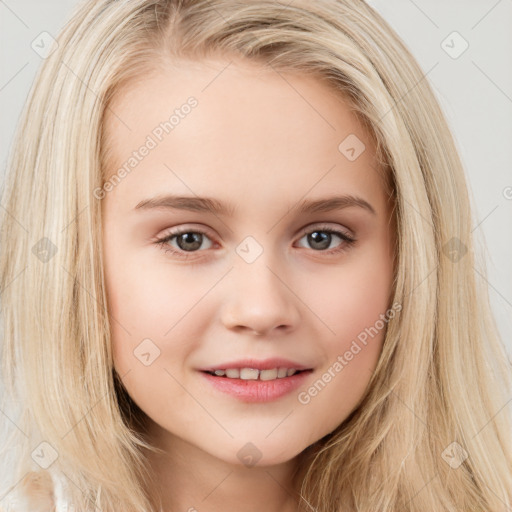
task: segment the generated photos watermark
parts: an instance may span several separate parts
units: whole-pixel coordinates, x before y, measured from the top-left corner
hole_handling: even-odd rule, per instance
[[[397,312],[401,311],[402,307],[401,303],[394,303],[391,308],[387,310],[385,314],[380,314],[373,326],[366,328],[358,334],[357,338],[353,340],[349,349],[345,351],[342,355],[338,355],[335,362],[305,391],[301,391],[298,395],[298,400],[301,404],[306,405],[326,387],[329,382],[330,382],[356,357],[368,343],[369,337],[373,339],[387,324],[390,319],[394,318]]]
[[[100,200],[105,198],[106,194],[114,189],[128,174],[164,140],[165,136],[172,132],[192,111],[198,104],[198,100],[192,96],[187,99],[186,103],[175,109],[172,115],[167,119],[158,124],[147,136],[144,143],[138,149],[133,151],[131,156],[105,181],[102,186],[94,189],[93,194],[96,199]]]

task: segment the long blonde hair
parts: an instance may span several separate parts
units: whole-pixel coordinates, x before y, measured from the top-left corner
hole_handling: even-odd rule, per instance
[[[485,262],[475,254],[471,230],[473,220],[463,168],[448,125],[422,69],[387,22],[362,0],[295,0],[287,5],[271,0],[94,0],[81,3],[58,37],[58,48],[44,61],[24,108],[13,145],[2,199],[0,284],[3,328],[2,367],[4,385],[14,407],[2,409],[14,422],[3,453],[14,450],[19,460],[5,494],[21,479],[44,473],[35,463],[38,451],[55,460],[51,466],[68,482],[70,501],[77,510],[139,512],[156,510],[146,491],[151,473],[143,450],[151,449],[143,435],[143,419],[130,401],[113,369],[102,259],[101,201],[93,194],[103,183],[105,158],[104,117],[117,90],[172,58],[199,60],[213,56],[242,57],[270,65],[275,71],[308,73],[336,89],[363,122],[376,142],[379,160],[393,190],[397,231],[396,270],[392,302],[401,303],[401,312],[388,323],[382,354],[361,403],[338,428],[300,454],[299,488],[304,510],[331,511],[500,511],[512,506],[512,420],[505,406],[512,393],[511,369],[491,311],[484,281],[475,278],[475,270],[485,277]]]

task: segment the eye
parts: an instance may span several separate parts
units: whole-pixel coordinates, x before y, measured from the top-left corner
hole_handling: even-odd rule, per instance
[[[307,243],[317,252],[324,252],[328,254],[336,254],[346,250],[356,242],[354,238],[348,234],[340,230],[337,230],[327,226],[318,226],[314,229],[306,229],[302,232],[303,238],[306,237]],[[333,240],[333,236],[340,239],[344,242],[333,249],[327,250],[330,246]]]
[[[208,236],[207,233],[201,230],[183,229],[178,231],[173,232],[161,239],[159,239],[155,242],[166,252],[170,252],[177,255],[177,256],[188,257],[187,255],[183,256],[183,253],[198,252],[198,250],[203,244],[205,238],[211,241]],[[172,248],[174,247],[169,243],[176,240],[177,248]],[[210,248],[212,244],[211,244],[205,248]]]
[[[174,231],[161,239],[157,239],[155,243],[162,248],[165,252],[185,259],[189,257],[188,253],[200,252],[201,248],[206,249],[211,248],[213,244],[209,236],[205,231],[191,228]],[[322,252],[330,255],[340,253],[349,249],[356,241],[353,237],[343,231],[334,229],[327,226],[319,226],[314,229],[306,229],[302,231],[302,238],[306,237],[308,242],[315,252]],[[333,248],[329,249],[332,242],[337,238],[344,242]],[[205,240],[209,241],[205,248],[203,244]],[[172,242],[176,242],[175,246]]]

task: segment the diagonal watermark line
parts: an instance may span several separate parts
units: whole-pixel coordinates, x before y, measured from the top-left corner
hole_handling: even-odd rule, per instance
[[[336,332],[331,329],[311,308],[286,284],[276,273],[272,271],[268,265],[266,265],[269,270],[287,287],[290,292],[294,294],[294,296],[298,299],[326,326],[333,335],[336,335]]]
[[[299,200],[296,204],[297,204],[308,195],[315,186],[328,175],[335,166],[336,168],[336,164],[334,164],[327,172],[318,179],[316,183],[313,184],[310,188]],[[267,234],[270,233],[275,226],[280,223],[285,216],[288,215],[291,210],[290,210],[282,216],[267,232]]]
[[[476,273],[478,273],[488,284],[508,305],[512,307],[512,303],[505,298],[489,281],[485,276],[480,273],[477,269],[473,267]]]
[[[439,263],[433,270],[429,272],[426,277],[411,290],[407,296],[410,296],[424,281],[428,279],[433,272],[436,271],[439,266]]]
[[[61,233],[68,229],[71,224],[76,221],[76,220],[90,205],[90,203],[84,207],[65,227],[61,230]]]
[[[311,510],[315,511],[318,509],[313,508],[309,502],[299,493],[297,493],[294,489],[293,491],[294,495],[267,470],[265,470],[265,471],[275,483],[281,487],[290,497],[294,498],[299,497],[301,501],[304,501],[308,506]]]
[[[420,84],[427,76],[439,63],[439,61],[438,61],[426,72],[425,72],[419,80],[407,91],[400,97],[398,101],[396,101],[392,107],[379,119],[379,122],[390,112],[400,103],[405,96],[406,96]]]
[[[484,71],[472,60],[473,65],[478,68],[481,73],[501,92],[510,102],[512,102],[512,98],[505,93]]]
[[[198,404],[216,423],[232,438],[234,438],[234,436],[215,418],[202,403],[194,397],[166,368],[163,368],[166,373],[175,380],[176,383]]]
[[[403,198],[404,202],[406,203],[419,215],[434,229],[435,229],[434,225],[431,219],[429,219],[425,217],[416,209],[412,203],[408,201],[404,196]]]
[[[109,317],[113,318],[118,325],[131,337],[131,333],[126,329],[124,325],[119,322],[106,307],[99,303],[99,301],[94,297],[90,291],[81,284],[78,278],[73,276],[66,268],[61,265],[61,266],[68,275],[77,282],[82,289],[101,307],[108,317]]]
[[[482,430],[489,425],[494,418],[511,402],[512,402],[512,398],[511,398],[485,423],[471,439],[471,440],[475,438],[478,434],[479,435]]]
[[[210,82],[200,91],[203,92],[220,76],[230,65],[231,65],[233,61],[230,61]]]
[[[103,512],[103,509],[100,509],[97,505],[97,504],[93,502],[91,498],[89,498],[79,486],[63,471],[62,473],[78,490],[83,494],[87,501],[91,503],[94,507],[96,509],[100,512]]]
[[[0,413],[4,415],[7,419],[8,420],[21,432],[24,436],[28,438],[28,436],[8,415],[1,409],[0,408]]]
[[[291,85],[273,66],[270,62],[264,62],[263,65],[266,68],[270,68],[276,73],[297,93],[317,114],[334,130],[336,130],[313,106],[310,102]],[[214,9],[217,14],[222,18],[225,23],[229,26],[229,22],[235,15],[235,13],[227,19],[220,13],[215,9]],[[251,34],[251,37],[259,43],[261,44],[261,40],[254,34]],[[277,2],[283,7],[288,8],[294,0],[291,0],[288,4],[284,4]],[[206,89],[210,84],[209,84],[202,90]],[[232,62],[230,60],[228,67]],[[219,74],[223,72],[223,69]],[[215,76],[214,80],[217,78]]]
[[[230,471],[212,490],[212,491],[205,496],[202,500],[203,501],[204,501],[220,486],[233,472],[234,471]]]
[[[0,92],[11,82],[13,81],[29,63],[27,62],[1,87],[0,88]]]
[[[294,90],[312,109],[330,126],[328,127],[332,128],[335,132],[336,130],[332,124],[323,116],[322,115],[304,96],[278,71],[270,64],[269,64],[272,69]]]
[[[428,428],[428,426],[423,419],[418,416],[413,409],[411,409],[405,401],[401,399],[401,397],[393,390],[389,388],[387,389],[390,389],[391,393],[396,396],[397,399],[414,415],[417,419],[419,421],[426,427]]]
[[[293,413],[295,409],[292,409],[274,428],[264,437],[267,438],[283,423],[283,422]]]
[[[502,0],[498,0],[494,6],[485,13],[483,17],[478,20],[476,24],[472,27],[471,26],[471,30],[472,30],[489,14]]]
[[[422,491],[424,489],[433,481],[433,479],[437,477],[439,473],[439,471],[426,483],[405,505],[406,506],[414,500]]]
[[[171,172],[175,175],[177,179],[178,179],[189,189],[191,193],[197,197],[199,197],[198,196],[184,180],[179,176],[178,176],[174,170],[170,168],[170,166],[165,163],[162,164]],[[214,215],[219,221],[221,223],[231,232],[233,232],[233,230],[217,215],[213,212],[212,212]]]
[[[409,407],[407,403],[403,400],[401,398],[393,389],[386,384],[388,383],[384,383],[385,387],[386,386],[390,393],[394,395],[410,412],[414,415],[417,420],[427,428],[428,428],[428,424],[421,418],[416,414],[414,410]]]
[[[0,204],[0,207],[16,222],[27,234],[29,233],[27,229],[8,211],[4,206]]]
[[[26,267],[18,273],[1,291],[0,289],[0,294],[3,293],[6,288],[8,288],[21,274],[29,267]]]
[[[0,0],[0,3],[6,7],[28,30],[29,28],[29,26],[25,23],[21,17],[16,14],[5,2],[4,0]]]
[[[385,383],[384,384],[391,393],[405,406],[426,429],[429,429],[429,425],[418,416],[413,409],[412,409],[406,404],[404,400],[402,400],[398,394]],[[430,430],[430,435],[435,435],[435,436],[438,441],[440,445],[443,444],[441,439],[440,438],[437,433]],[[369,369],[370,373],[374,373],[370,370]]]
[[[230,18],[226,19],[221,12],[220,12],[212,5],[210,5],[210,8],[228,25],[230,24],[228,23]]]
[[[439,26],[417,5],[413,0],[408,0],[426,17],[438,30],[439,28]]]
[[[100,99],[96,92],[92,90],[90,86],[80,77],[63,61],[61,61],[72,74],[91,92],[98,100]],[[107,109],[130,131],[132,131],[128,124],[123,120],[109,107],[107,107]]]
[[[512,507],[509,506],[503,501],[501,497],[497,495],[495,491],[489,486],[486,484],[485,484],[488,489],[506,506],[506,509],[503,510],[503,512],[512,512]]]
[[[164,336],[167,336],[170,331],[187,315],[188,315],[191,310],[198,305],[200,301],[218,284],[234,267],[231,267],[215,284],[211,286],[211,287],[194,305],[176,322],[173,326],[168,329]]]
[[[65,435],[60,438],[63,439],[71,432],[75,429],[77,425],[83,421],[84,419],[94,408],[100,402],[108,395],[108,389],[107,392],[95,402],[79,420],[73,425]],[[121,381],[131,370],[130,368],[122,377],[120,377]]]
[[[0,503],[12,492],[13,492],[20,483],[25,479],[28,474],[28,472],[26,472],[16,483],[11,486],[3,496],[0,496]]]
[[[494,209],[471,230],[471,232],[473,232],[489,217],[499,206],[498,204]]]

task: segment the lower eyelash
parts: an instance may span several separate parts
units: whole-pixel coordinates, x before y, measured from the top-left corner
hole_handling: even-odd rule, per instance
[[[356,241],[356,239],[349,236],[345,233],[331,228],[322,228],[321,226],[309,230],[305,230],[301,233],[302,237],[315,232],[321,232],[325,233],[334,234],[341,238],[345,243],[336,248],[322,251],[313,251],[318,253],[330,255],[334,255],[345,251],[349,249]]]
[[[183,230],[178,232],[172,233],[165,237],[154,242],[166,253],[170,253],[175,255],[181,258],[186,259],[193,255],[194,253],[202,251],[195,251],[189,252],[183,251],[179,251],[173,248],[166,243],[176,237],[186,233],[196,233],[208,236],[206,233],[200,230],[189,230]]]
[[[302,237],[315,232],[322,232],[336,235],[344,241],[345,243],[337,248],[323,251],[313,251],[330,255],[333,254],[337,254],[347,250],[356,242],[356,239],[349,237],[346,233],[330,228],[329,229],[315,228],[315,229],[301,232]],[[179,236],[186,233],[197,233],[208,237],[208,234],[200,230],[192,230],[188,229],[172,233],[165,237],[156,241],[156,244],[167,253],[169,252],[176,255],[181,258],[186,259],[197,252],[203,252],[201,251],[193,251],[189,252],[183,251],[179,251],[169,246],[167,243],[175,237]]]

